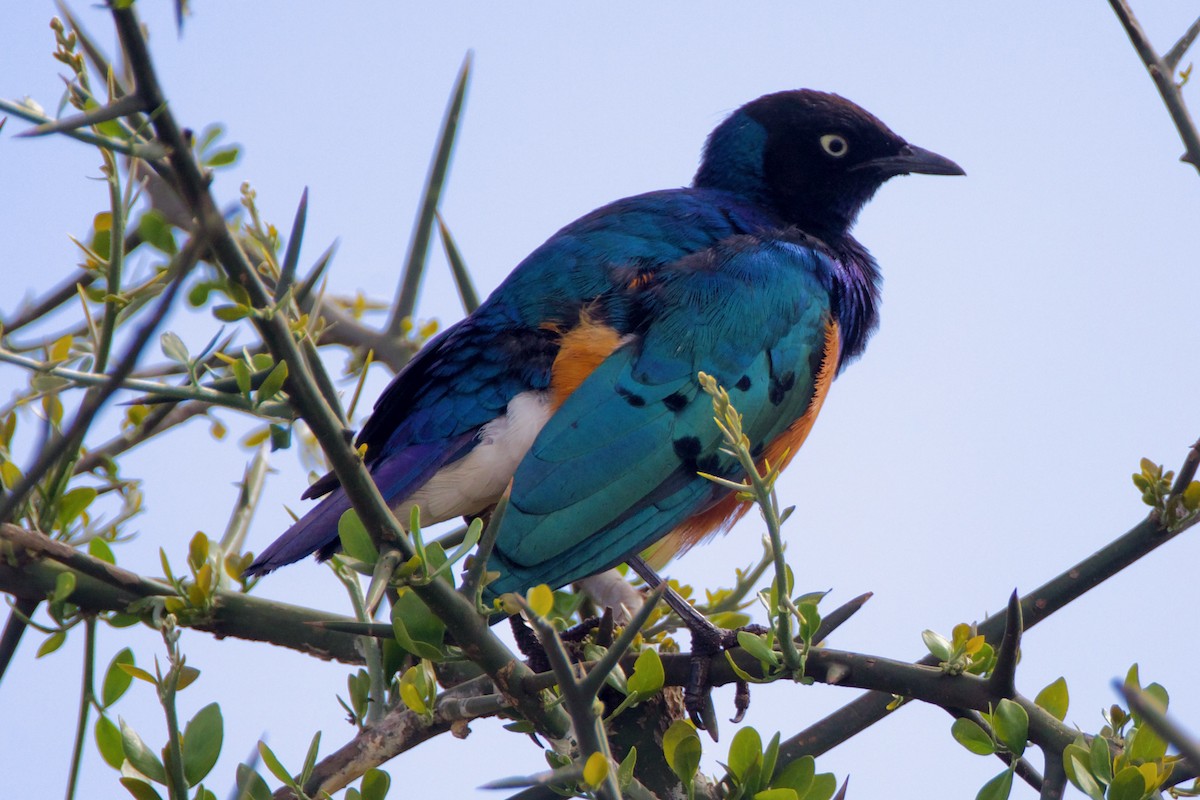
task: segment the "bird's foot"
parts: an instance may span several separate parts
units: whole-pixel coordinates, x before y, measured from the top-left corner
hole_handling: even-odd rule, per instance
[[[687,618],[686,623],[692,635],[692,650],[688,682],[684,692],[685,708],[692,722],[699,729],[708,731],[714,741],[718,741],[718,728],[715,708],[711,696],[712,687],[709,677],[712,659],[728,650],[738,646],[737,633],[743,630],[758,634],[764,633],[765,629],[760,626],[752,625],[732,630],[719,628],[706,619]],[[736,724],[742,720],[749,706],[750,698],[748,683],[739,679],[736,683],[735,702],[735,714],[731,721]]]

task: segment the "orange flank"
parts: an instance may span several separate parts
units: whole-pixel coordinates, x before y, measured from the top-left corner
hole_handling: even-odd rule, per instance
[[[805,413],[788,427],[785,432],[768,444],[758,466],[762,472],[768,464],[782,471],[804,443],[820,411],[836,372],[840,351],[840,337],[837,323],[831,320],[825,324],[825,346],[821,366],[816,377],[812,399]],[[648,548],[643,555],[652,566],[660,568],[675,555],[685,551],[720,531],[726,530],[739,520],[753,504],[747,501],[739,501],[735,493],[730,493],[714,505],[690,517],[657,543]]]
[[[581,314],[579,325],[562,334],[559,351],[551,368],[551,401],[553,409],[557,409],[581,384],[622,342],[622,337],[616,330],[591,318],[586,311]]]

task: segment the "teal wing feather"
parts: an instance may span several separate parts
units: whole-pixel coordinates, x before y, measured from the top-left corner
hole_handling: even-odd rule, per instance
[[[739,236],[659,270],[651,281],[625,298],[643,320],[636,333],[597,367],[551,417],[516,471],[509,503],[492,558],[502,576],[489,587],[489,594],[522,590],[542,582],[558,586],[612,566],[656,541],[690,516],[718,502],[727,491],[695,474],[699,471],[741,479],[735,459],[723,452],[709,396],[701,391],[696,373],[706,371],[729,390],[757,453],[807,410],[824,353],[825,326],[831,318],[831,277],[837,266],[826,252],[811,242]]]

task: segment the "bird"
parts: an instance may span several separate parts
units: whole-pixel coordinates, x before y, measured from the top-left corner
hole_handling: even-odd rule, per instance
[[[802,446],[836,376],[862,353],[878,322],[881,276],[877,262],[850,233],[860,211],[885,181],[906,174],[965,175],[956,162],[908,142],[866,110],[836,94],[801,88],[767,94],[736,109],[709,134],[691,186],[645,193],[612,202],[566,225],[525,258],[475,311],[428,342],[385,388],[356,440],[378,489],[402,521],[416,505],[424,523],[485,515],[507,494],[507,504],[486,569],[497,577],[485,587],[484,600],[546,584],[555,589],[630,560],[652,547],[656,565],[732,525],[749,507],[736,493],[699,473],[740,481],[746,476],[723,442],[698,374],[705,371],[730,392],[755,458],[782,467]],[[351,504],[331,472],[308,487],[304,498],[324,497],[252,561],[247,575],[262,575],[314,553],[323,561],[339,550],[338,520]]]

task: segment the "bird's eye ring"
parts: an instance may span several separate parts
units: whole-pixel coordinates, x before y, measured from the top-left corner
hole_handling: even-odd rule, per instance
[[[825,153],[835,158],[842,158],[849,152],[849,146],[847,141],[843,136],[836,134],[827,134],[820,137],[820,144]]]

